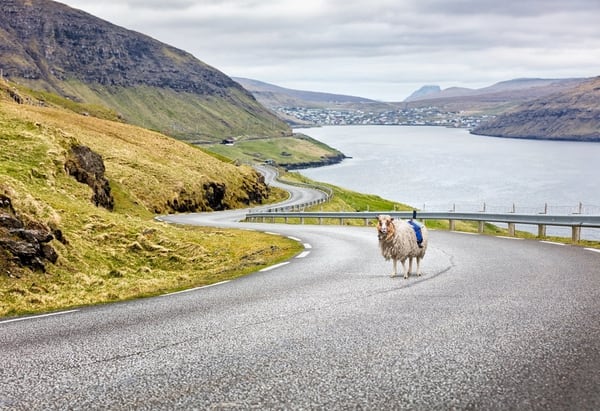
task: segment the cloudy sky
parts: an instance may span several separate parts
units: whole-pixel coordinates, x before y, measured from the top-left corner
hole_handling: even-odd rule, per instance
[[[254,0],[60,0],[65,4],[85,11],[116,24],[145,34],[191,53],[199,59],[233,77],[246,77],[290,88],[353,95],[386,101],[401,101],[422,85],[436,84],[444,88],[455,86],[476,88],[515,78],[531,77],[550,78],[589,77],[600,75],[600,0]]]

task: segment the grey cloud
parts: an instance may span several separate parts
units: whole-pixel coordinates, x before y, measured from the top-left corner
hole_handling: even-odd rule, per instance
[[[572,0],[568,1],[560,0],[508,0],[504,1],[490,0],[422,0],[418,2],[418,7],[420,11],[451,16],[462,15],[499,15],[519,17],[520,16],[538,16],[561,11],[582,11],[587,12],[600,11],[600,2],[593,0]]]
[[[372,99],[385,95],[410,94],[415,83],[443,83],[447,86],[487,85],[513,77],[542,76],[592,76],[600,65],[600,26],[596,21],[600,11],[599,0],[509,0],[502,2],[495,0],[302,0],[174,0],[106,0],[99,6],[97,0],[62,0],[67,4],[90,12],[115,23],[144,33],[192,53],[200,59],[234,76],[251,77],[285,86],[314,84],[323,90],[340,92],[339,88],[348,87],[344,94],[352,94],[352,90],[370,90]]]

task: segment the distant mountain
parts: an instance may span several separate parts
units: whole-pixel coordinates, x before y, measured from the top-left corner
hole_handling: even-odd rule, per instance
[[[258,103],[250,93],[226,75],[183,51],[167,45],[142,34],[119,27],[84,12],[50,0],[2,0],[0,7],[0,69],[4,78],[27,87],[46,90],[79,101],[113,107],[127,122],[159,130],[183,139],[213,140],[226,136],[247,134],[280,135],[290,131],[287,125]]]
[[[298,90],[280,87],[275,85],[255,80],[244,78],[233,77],[232,78],[253,94],[256,99],[264,105],[271,108],[280,107],[291,107],[298,106],[303,107],[316,106],[320,107],[325,106],[344,104],[365,103],[380,103],[366,98],[320,92]]]
[[[482,124],[473,130],[473,134],[518,138],[549,139],[593,141],[600,141],[600,76],[581,82],[576,86],[520,105],[514,109],[498,116],[494,119]]]
[[[405,102],[421,100],[422,99],[432,98],[439,95],[442,91],[439,85],[425,85],[411,94],[411,95],[404,100]]]
[[[404,101],[409,107],[434,106],[450,111],[491,111],[502,112],[507,109],[523,102],[550,95],[574,87],[587,79],[576,78],[574,79],[516,79],[500,82],[484,88],[476,89],[453,87],[441,90],[437,93],[431,93],[419,96],[411,96]]]

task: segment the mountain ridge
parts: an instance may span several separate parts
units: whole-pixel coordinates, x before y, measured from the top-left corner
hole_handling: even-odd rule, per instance
[[[205,138],[216,139],[228,135],[257,134],[278,135],[289,133],[289,128],[256,100],[254,96],[227,75],[199,60],[190,54],[140,33],[120,27],[84,12],[50,0],[4,0],[0,6],[0,52],[3,56],[0,68],[4,77],[33,89],[41,89],[77,100],[109,106],[119,111],[127,121],[137,125],[148,126],[183,139]],[[165,118],[155,121],[156,112],[172,112],[168,122],[176,126],[164,129]],[[217,106],[232,113],[231,118],[225,118],[214,111]],[[203,112],[203,116],[198,123],[193,118],[195,109]],[[160,98],[163,92],[167,98]]]
[[[600,76],[585,81],[573,88],[557,92],[551,95],[524,103],[509,111],[476,127],[472,132],[474,134],[514,138],[567,140],[588,141],[600,141]]]
[[[495,83],[491,85],[476,89],[460,87],[451,87],[444,89],[440,89],[438,93],[430,93],[423,95],[414,97],[410,96],[403,102],[415,105],[432,104],[443,105],[470,99],[474,101],[488,102],[493,101],[521,101],[545,96],[573,87],[586,80],[585,78],[548,79],[538,78],[516,78]]]
[[[233,79],[243,86],[247,90],[254,95],[254,97],[268,107],[274,107],[284,105],[288,105],[313,103],[316,105],[321,105],[325,103],[378,103],[377,101],[363,97],[323,92],[299,90],[282,87],[257,80],[239,77],[233,77]]]

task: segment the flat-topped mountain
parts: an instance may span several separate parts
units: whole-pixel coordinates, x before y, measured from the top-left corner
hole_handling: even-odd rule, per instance
[[[145,35],[122,28],[81,11],[50,0],[3,0],[0,4],[0,69],[4,78],[27,87],[46,90],[75,100],[112,107],[119,112],[126,121],[149,128],[153,128],[184,139],[193,140],[213,139],[233,135],[281,135],[289,132],[288,127],[260,104],[250,93],[229,77],[186,52],[160,42]]]

